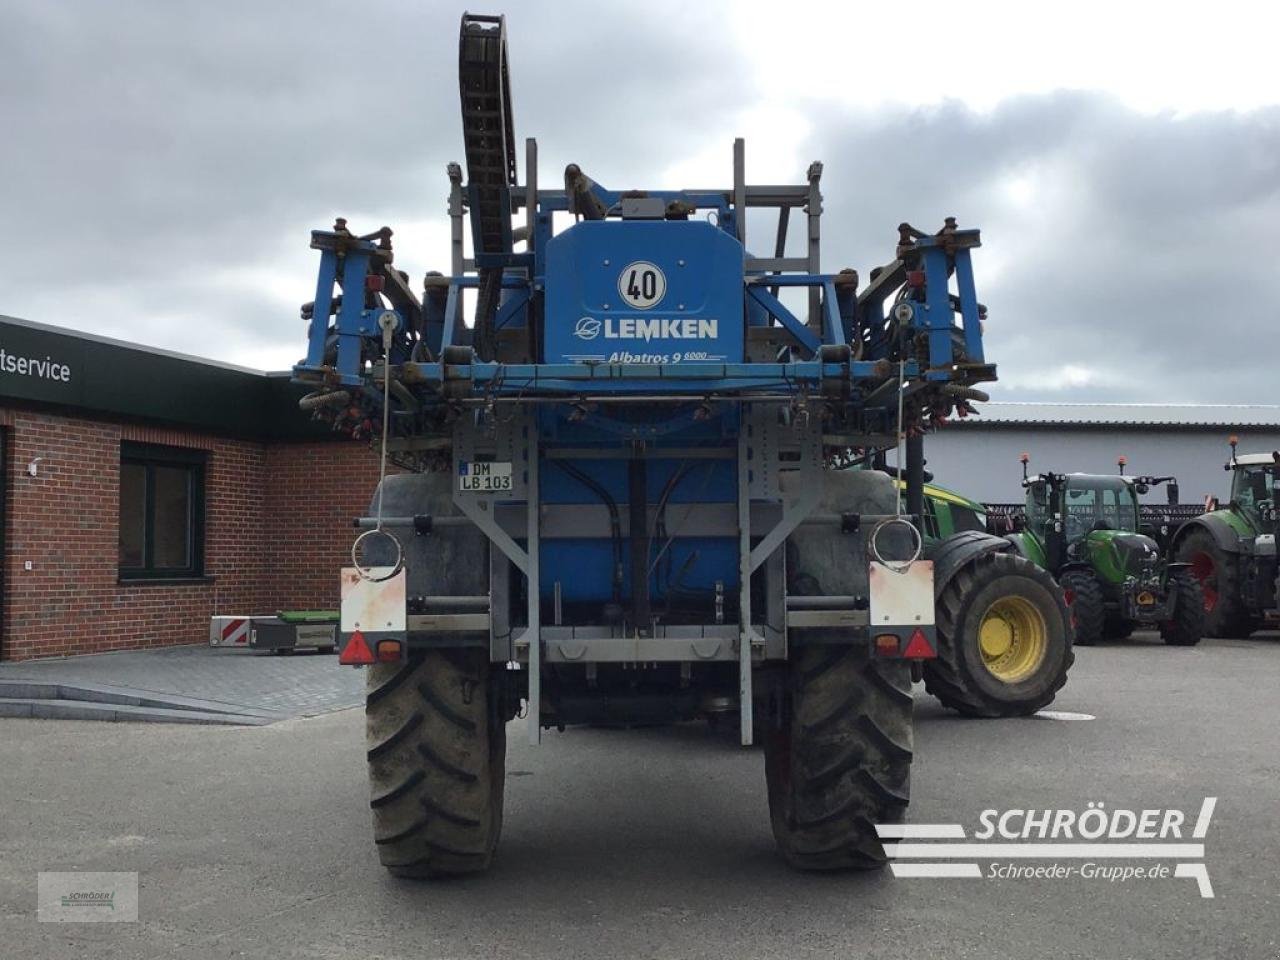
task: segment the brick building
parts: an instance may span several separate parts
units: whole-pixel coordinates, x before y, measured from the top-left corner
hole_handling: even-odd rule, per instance
[[[364,444],[334,438],[297,410],[298,392],[285,374],[267,374],[0,316],[0,486],[3,490],[3,564],[0,573],[0,659],[20,659],[205,641],[210,615],[272,613],[279,609],[337,608],[338,576],[353,535],[350,519],[364,512],[377,479],[377,459]]]

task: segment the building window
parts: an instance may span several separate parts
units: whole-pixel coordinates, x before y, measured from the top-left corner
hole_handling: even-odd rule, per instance
[[[146,579],[197,577],[203,575],[204,505],[204,481],[206,456],[205,452],[124,442],[121,448],[119,496],[119,571],[121,579]]]

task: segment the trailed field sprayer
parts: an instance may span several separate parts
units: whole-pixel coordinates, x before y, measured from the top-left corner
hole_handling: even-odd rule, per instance
[[[523,710],[528,739],[536,743],[547,726],[737,714],[743,744],[763,738],[773,832],[785,857],[803,868],[873,867],[884,860],[873,824],[900,820],[908,802],[913,671],[936,657],[934,594],[977,565],[1025,562],[1000,553],[1008,542],[976,533],[918,560],[923,434],[983,396],[973,385],[996,377],[984,354],[971,260],[980,233],[948,223],[935,234],[900,226],[895,257],[861,286],[854,271],[822,272],[820,163],[797,185],[749,185],[741,140],[734,144],[731,185],[712,189],[611,191],[570,164],[561,190],[539,186],[536,141],[524,142],[524,183],[519,182],[503,18],[464,15],[459,60],[466,170],[449,165],[453,257],[449,275],[428,274],[421,298],[394,264],[390,229],[357,236],[343,221],[311,235],[321,260],[306,355],[294,375],[313,389],[302,406],[374,446],[404,471],[381,481],[343,577],[341,662],[368,665],[367,732],[375,843],[385,866],[403,876],[467,873],[487,867],[501,831],[506,725]],[[1065,607],[1050,585],[1031,601],[1026,621],[1067,646]],[[907,509],[891,477],[861,467],[906,436]],[[776,214],[770,251],[757,256],[746,235],[747,211]],[[802,218],[804,249],[787,251],[788,224]],[[805,307],[793,313],[784,290],[798,290]],[[466,290],[476,290],[474,317],[463,315]]]

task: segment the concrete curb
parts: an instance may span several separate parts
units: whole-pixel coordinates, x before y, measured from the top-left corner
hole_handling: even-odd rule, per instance
[[[0,679],[0,717],[15,717],[252,725],[262,725],[288,718],[289,714],[221,702],[166,694],[141,689],[98,684],[64,683],[26,678]]]
[[[99,703],[81,700],[0,698],[0,717],[110,721],[161,722],[199,724],[248,725],[265,725],[275,721],[265,718],[182,709],[167,709],[158,707],[108,703]]]

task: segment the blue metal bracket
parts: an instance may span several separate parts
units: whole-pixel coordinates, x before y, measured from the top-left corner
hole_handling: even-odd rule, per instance
[[[929,346],[929,370],[926,375],[929,380],[941,381],[950,380],[950,368],[954,361],[952,336],[955,329],[954,316],[950,299],[947,255],[940,246],[922,246],[921,250],[926,280],[926,300],[922,303],[916,303],[915,324],[927,330]]]
[[[821,345],[820,340],[765,287],[749,284],[746,288],[748,295],[782,324],[811,356],[816,355]]]

